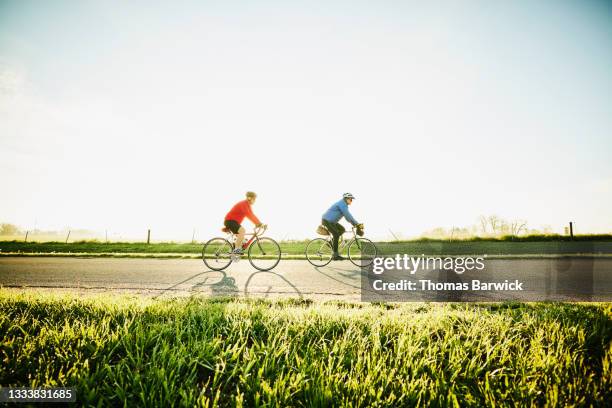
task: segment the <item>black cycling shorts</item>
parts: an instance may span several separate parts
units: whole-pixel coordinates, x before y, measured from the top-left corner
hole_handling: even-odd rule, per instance
[[[345,230],[345,228],[339,223],[338,222],[334,223],[328,221],[324,219],[322,219],[322,224],[329,230],[332,235],[337,236],[344,234]]]
[[[233,220],[225,220],[224,222],[224,226],[226,227],[235,234],[237,234],[241,226],[239,223]]]

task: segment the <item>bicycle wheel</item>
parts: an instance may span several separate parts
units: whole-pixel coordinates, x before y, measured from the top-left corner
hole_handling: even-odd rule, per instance
[[[317,238],[310,241],[307,246],[305,254],[307,259],[313,266],[317,267],[321,267],[325,266],[331,262],[333,254],[332,246],[328,240],[321,238]]]
[[[232,261],[231,255],[233,248],[229,241],[223,238],[213,238],[204,245],[202,252],[202,258],[207,267],[212,270],[219,271],[228,267]]]
[[[248,253],[249,261],[253,267],[261,271],[268,271],[276,267],[280,260],[281,256],[281,249],[277,242],[270,238],[266,237],[256,238],[254,242],[249,246]]]
[[[349,244],[348,253],[349,260],[355,265],[359,267],[365,267],[370,265],[373,261],[377,254],[377,248],[373,242],[366,238],[357,238]]]

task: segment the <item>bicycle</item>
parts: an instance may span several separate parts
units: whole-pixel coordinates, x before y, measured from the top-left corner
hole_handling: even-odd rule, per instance
[[[357,236],[356,229],[354,226],[352,232],[353,237],[347,241],[343,237],[344,234],[340,236],[339,247],[339,253],[343,252],[347,248],[348,259],[355,265],[359,267],[369,266],[373,261],[377,254],[377,249],[374,243],[369,239]],[[312,240],[307,244],[305,254],[307,259],[313,266],[322,267],[330,263],[333,257],[332,241],[332,237],[330,233],[325,227],[321,226],[318,232],[323,235],[329,235],[329,238],[316,238]]]
[[[276,267],[280,260],[281,256],[281,250],[279,244],[271,238],[261,236],[267,229],[267,225],[263,225],[255,228],[253,232],[245,235],[252,237],[242,244],[242,249],[247,252],[249,261],[253,267],[261,271],[268,271]],[[204,244],[202,251],[202,259],[206,266],[212,270],[219,271],[226,269],[233,262],[238,262],[241,255],[234,253],[235,245],[235,234],[231,232],[228,228],[224,227],[221,231],[227,233],[227,238],[217,237],[211,239]]]

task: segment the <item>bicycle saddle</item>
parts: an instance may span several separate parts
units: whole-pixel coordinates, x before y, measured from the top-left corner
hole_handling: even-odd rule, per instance
[[[225,233],[229,233],[231,232],[229,228],[225,227],[224,227],[220,230]]]

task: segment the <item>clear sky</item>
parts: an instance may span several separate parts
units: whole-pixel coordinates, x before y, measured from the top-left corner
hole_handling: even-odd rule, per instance
[[[260,194],[254,209],[276,238],[312,236],[323,212],[347,190],[358,196],[351,209],[371,237],[385,237],[390,230],[408,237],[431,228],[472,225],[481,213],[528,220],[530,228],[549,225],[560,232],[567,221],[575,221],[577,233],[612,231],[612,2],[602,1],[308,1],[210,2],[96,1],[0,1],[0,220],[31,228],[59,229],[68,226],[133,234],[152,228],[160,239],[190,239],[194,227],[200,239],[217,233],[226,211],[250,189]]]

